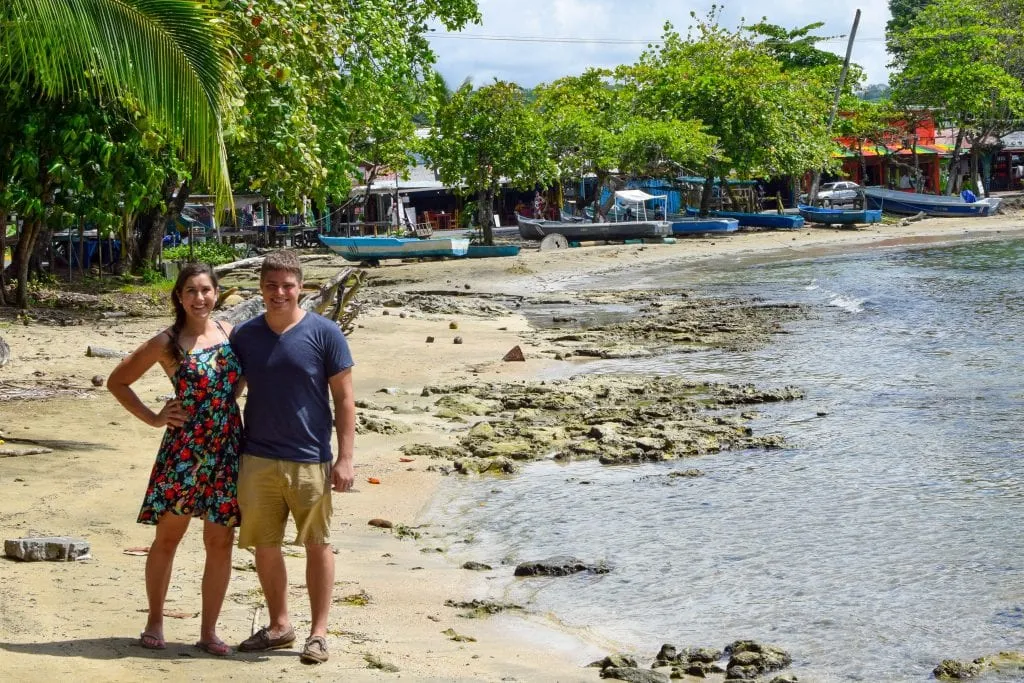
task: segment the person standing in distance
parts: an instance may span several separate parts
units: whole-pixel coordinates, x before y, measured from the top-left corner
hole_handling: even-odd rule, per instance
[[[260,288],[267,312],[236,327],[230,340],[238,355],[249,390],[244,409],[245,444],[240,467],[238,493],[242,519],[238,546],[255,549],[256,567],[271,622],[240,644],[239,651],[251,652],[290,647],[296,639],[289,617],[287,602],[288,581],[282,549],[289,512],[298,530],[294,543],[306,546],[306,580],[312,615],[311,631],[300,657],[304,663],[320,663],[328,660],[326,636],[334,582],[335,565],[329,535],[332,506],[331,491],[346,492],[352,487],[355,416],[351,369],[353,362],[345,337],[334,322],[299,308],[298,301],[303,282],[301,265],[294,251],[280,250],[267,254],[261,267]],[[332,458],[331,429],[337,433],[338,457]]]

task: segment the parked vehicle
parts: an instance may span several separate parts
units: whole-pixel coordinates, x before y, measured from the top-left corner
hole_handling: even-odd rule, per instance
[[[850,181],[837,181],[822,184],[817,194],[817,204],[825,208],[837,207],[857,204],[864,189],[857,183]],[[808,204],[807,193],[800,194],[800,204]]]

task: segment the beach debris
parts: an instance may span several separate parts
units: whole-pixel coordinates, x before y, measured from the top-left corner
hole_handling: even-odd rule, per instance
[[[373,477],[367,477],[367,482],[371,484],[380,484],[381,482],[379,478]]]
[[[465,618],[482,618],[496,614],[508,610],[523,610],[524,608],[520,605],[512,603],[504,603],[487,600],[476,599],[469,601],[456,601],[447,599],[444,604],[449,607],[469,610],[466,612],[460,613],[459,616]]]
[[[569,242],[565,236],[557,233],[552,233],[544,237],[539,244],[539,250],[542,251],[565,249],[569,247]]]
[[[517,565],[514,572],[514,576],[566,576],[577,573],[586,572],[597,574],[608,574],[611,570],[604,561],[593,563],[588,563],[582,560],[569,556],[556,556],[541,560],[524,562]]]
[[[442,634],[447,636],[450,640],[458,642],[478,642],[475,637],[457,633],[453,628],[449,628],[441,632]]]
[[[165,617],[177,619],[191,619],[199,617],[200,613],[198,612],[170,611],[165,609],[163,613]]]
[[[333,600],[337,604],[344,604],[352,606],[364,606],[370,603],[372,600],[369,594],[362,588],[359,592],[347,595]]]
[[[367,668],[393,673],[401,671],[396,665],[386,662],[378,656],[370,653],[364,653],[363,657],[367,664]]]
[[[491,566],[484,563],[473,561],[468,561],[463,564],[461,568],[474,571],[488,571],[493,570]]]
[[[426,339],[426,343],[434,343],[435,339],[435,337],[433,336],[427,336]]]
[[[459,327],[457,322],[453,321],[449,323],[449,329],[454,330],[458,329],[458,327]]]
[[[380,528],[390,529],[394,526],[392,522],[388,520],[380,518],[373,518],[368,521],[368,525]]]
[[[86,540],[78,538],[57,536],[49,537],[32,537],[4,540],[5,556],[23,561],[75,561],[89,558],[90,546]]]
[[[516,345],[505,354],[502,359],[503,361],[508,362],[525,361],[525,358],[520,346]]]
[[[88,357],[109,358],[125,358],[129,353],[116,350],[88,344],[85,355]]]
[[[124,318],[128,316],[127,312],[123,311],[102,311],[100,314],[101,319],[115,319]]]
[[[453,338],[453,343],[458,345],[463,344],[463,340],[461,336],[457,336]]]
[[[4,447],[0,449],[0,458],[24,456],[53,453],[53,449],[42,447]],[[0,445],[5,442],[0,441]]]
[[[414,462],[416,460],[413,458],[403,457],[399,457],[399,462],[408,463]]]
[[[91,378],[91,382],[94,387],[102,387],[105,381],[105,377],[101,375],[95,375]]]
[[[123,549],[123,554],[127,555],[136,556],[147,556],[149,551],[149,546],[145,546],[143,547],[131,547]]]
[[[10,348],[6,341],[0,336],[0,367],[2,367],[8,363],[10,359]]]

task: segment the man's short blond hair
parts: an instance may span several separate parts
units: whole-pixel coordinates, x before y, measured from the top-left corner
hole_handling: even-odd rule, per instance
[[[264,280],[267,273],[275,271],[284,271],[295,275],[300,285],[303,281],[303,276],[301,263],[297,255],[294,251],[287,249],[282,249],[268,253],[264,258],[260,272],[260,282]]]

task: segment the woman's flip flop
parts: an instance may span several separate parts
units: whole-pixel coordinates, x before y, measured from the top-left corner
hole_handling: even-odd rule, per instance
[[[162,650],[166,648],[166,644],[162,637],[150,632],[143,632],[140,636],[140,646],[146,649],[157,650]]]
[[[230,647],[225,642],[211,642],[205,643],[200,641],[195,644],[196,647],[202,651],[208,654],[221,657],[230,655],[232,651]]]

